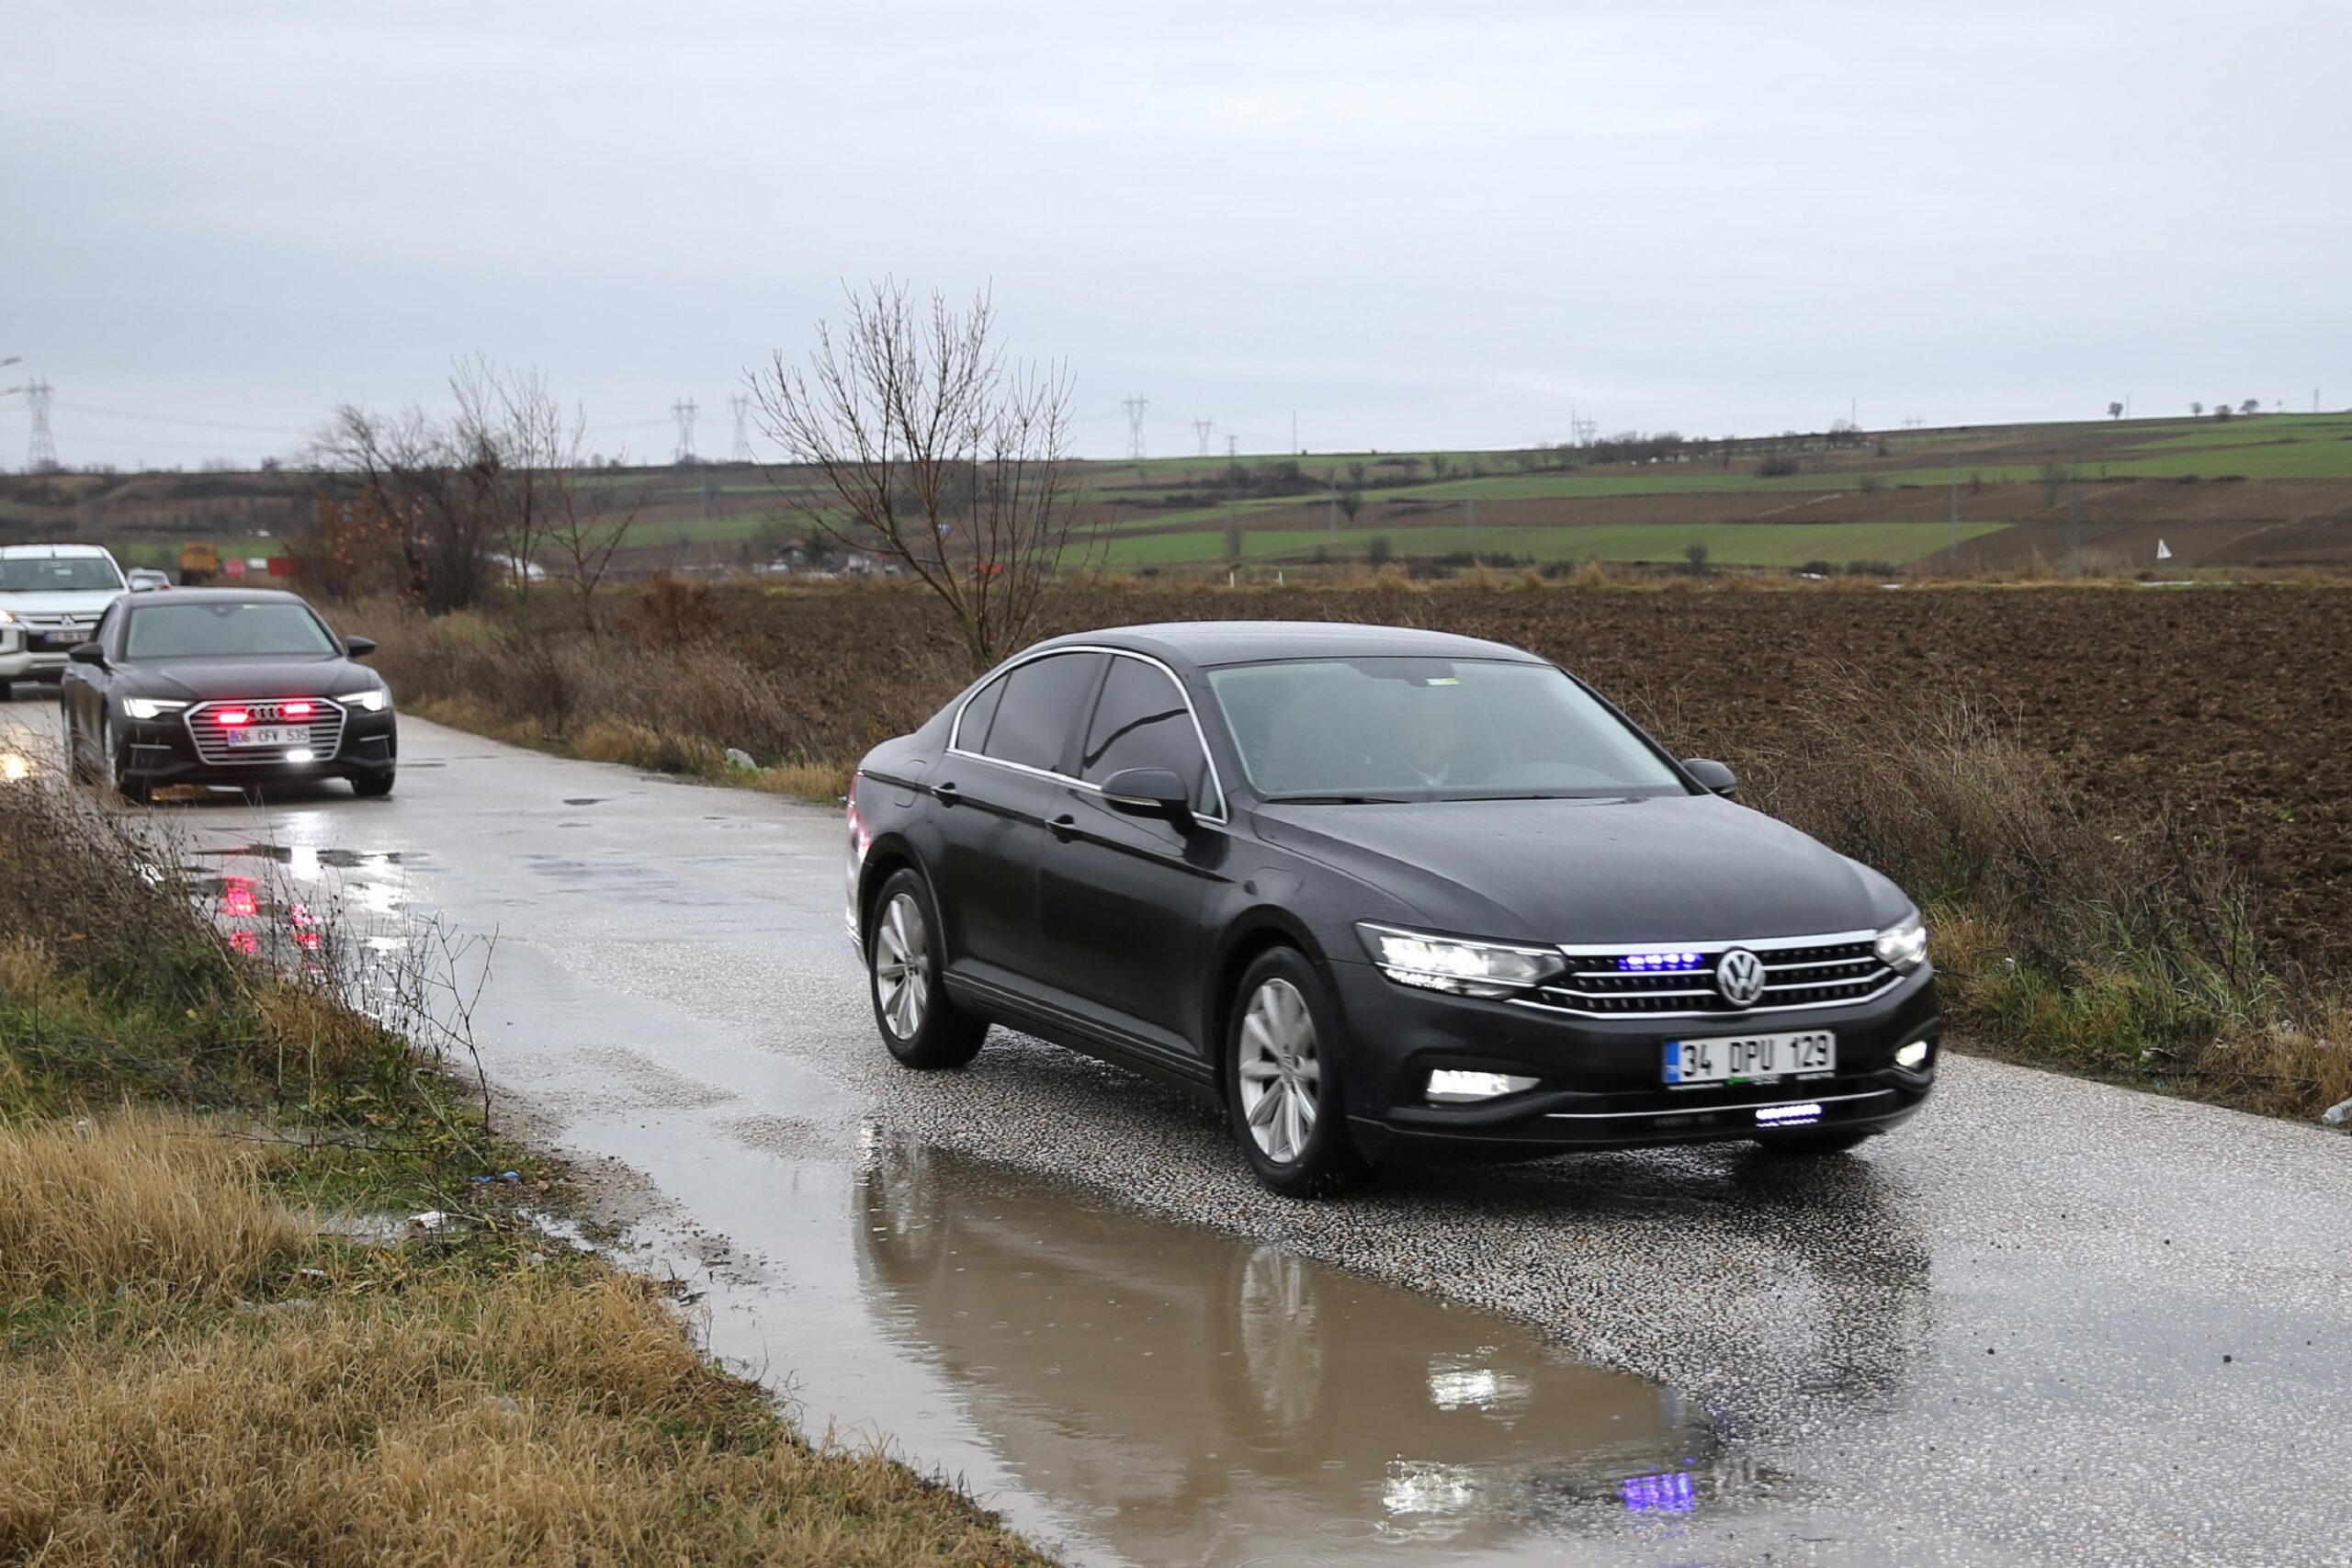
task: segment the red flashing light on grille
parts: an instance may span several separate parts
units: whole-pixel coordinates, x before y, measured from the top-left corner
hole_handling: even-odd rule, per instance
[[[282,712],[285,716],[291,718],[307,718],[312,716],[315,705],[306,700],[295,700],[285,703],[282,706]]]
[[[250,715],[247,711],[240,709],[229,709],[220,711],[215,716],[218,723],[224,728],[232,728],[244,726],[250,722]]]

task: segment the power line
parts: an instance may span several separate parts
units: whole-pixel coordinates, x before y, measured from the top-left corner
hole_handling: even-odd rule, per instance
[[[699,405],[691,397],[680,399],[673,404],[671,412],[677,426],[677,442],[673,461],[682,464],[693,461],[695,457],[695,424],[699,412]]]
[[[754,460],[748,432],[748,412],[750,401],[748,395],[735,394],[729,399],[733,412],[734,427],[730,461],[741,464],[749,464]]]
[[[1192,424],[1198,440],[1198,456],[1204,457],[1210,456],[1210,444],[1215,426],[1213,419],[1203,418],[1193,421]]]
[[[281,427],[270,427],[179,416],[146,413],[131,411],[60,401],[54,407],[67,412],[147,423],[301,438],[309,433]]]
[[[26,391],[30,415],[30,434],[28,445],[28,469],[33,472],[54,471],[59,466],[50,423],[50,412],[53,388],[44,378],[27,383]]]
[[[1138,394],[1131,394],[1120,404],[1127,416],[1129,426],[1128,457],[1139,460],[1145,457],[1144,418],[1150,406],[1149,400]]]

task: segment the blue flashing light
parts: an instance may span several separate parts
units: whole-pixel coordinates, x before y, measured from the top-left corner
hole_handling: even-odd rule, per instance
[[[1619,1483],[1620,1495],[1628,1512],[1688,1514],[1695,1509],[1696,1493],[1694,1477],[1685,1471],[1628,1477]]]
[[[1695,952],[1660,952],[1634,953],[1618,957],[1616,966],[1622,972],[1651,973],[1656,972],[1681,972],[1694,970],[1702,966],[1705,955]]]

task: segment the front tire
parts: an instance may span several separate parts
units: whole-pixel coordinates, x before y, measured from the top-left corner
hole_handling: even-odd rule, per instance
[[[1296,950],[1282,946],[1266,952],[1245,971],[1227,1028],[1227,1117],[1243,1155],[1262,1183],[1286,1197],[1322,1198],[1340,1192],[1361,1179],[1367,1168],[1346,1126],[1340,1053],[1342,1038],[1327,989],[1313,965]]]
[[[979,1051],[988,1025],[957,1010],[941,982],[943,961],[941,929],[926,882],[913,869],[900,869],[886,880],[876,899],[866,946],[870,991],[876,1024],[890,1053],[903,1066],[926,1071],[967,1066]]]
[[[350,781],[354,794],[362,798],[383,798],[391,795],[395,783],[395,771],[388,770],[379,774],[355,775]]]
[[[112,788],[125,800],[134,804],[145,804],[152,799],[152,785],[146,778],[129,773],[125,765],[126,746],[118,739],[111,715],[104,722],[101,739],[104,767]]]

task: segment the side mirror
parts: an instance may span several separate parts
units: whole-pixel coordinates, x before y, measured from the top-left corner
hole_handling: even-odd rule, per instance
[[[364,658],[373,653],[377,648],[377,644],[373,639],[363,637],[350,637],[345,639],[346,652],[353,658]]]
[[[1185,829],[1194,820],[1190,805],[1191,791],[1176,773],[1167,769],[1138,768],[1124,770],[1109,776],[1102,785],[1102,799],[1111,809],[1132,816],[1161,818]]]
[[[1718,761],[1705,759],[1690,759],[1682,762],[1686,772],[1703,787],[1718,795],[1730,796],[1736,793],[1738,786],[1736,776],[1729,767]]]
[[[106,660],[102,645],[95,640],[74,646],[69,650],[68,657],[71,661],[81,664],[104,667]]]

